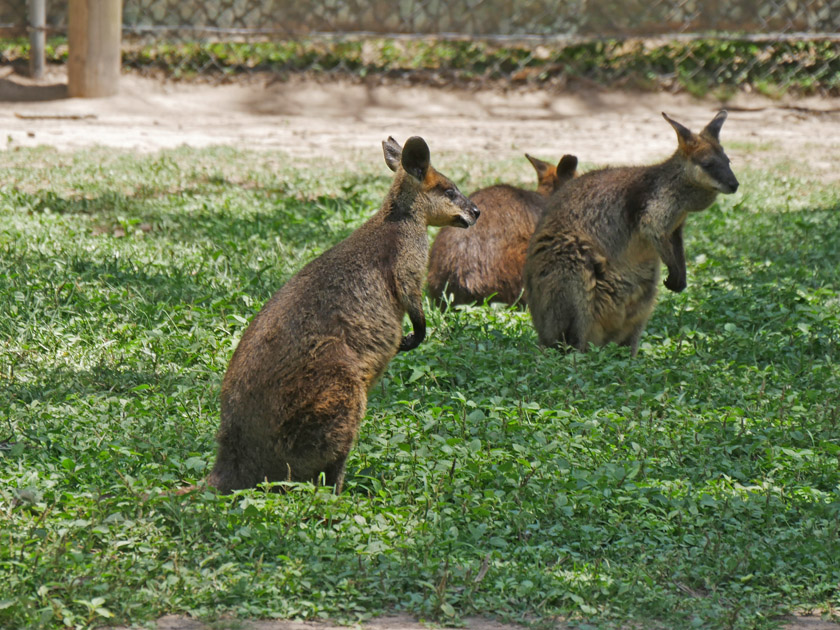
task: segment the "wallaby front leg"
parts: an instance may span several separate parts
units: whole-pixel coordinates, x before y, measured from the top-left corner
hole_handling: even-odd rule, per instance
[[[671,235],[663,240],[660,254],[668,269],[668,275],[664,283],[665,287],[674,292],[682,292],[687,286],[686,268],[683,238],[683,226],[681,225],[673,231]]]
[[[425,316],[419,298],[415,303],[409,304],[408,313],[414,331],[403,337],[400,344],[398,351],[402,352],[411,350],[417,347],[424,340],[426,333],[426,323]]]

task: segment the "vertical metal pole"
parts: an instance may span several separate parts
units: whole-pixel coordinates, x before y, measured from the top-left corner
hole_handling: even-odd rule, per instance
[[[33,78],[39,79],[44,76],[45,68],[46,22],[46,0],[28,0],[29,5],[30,49],[30,73]]]

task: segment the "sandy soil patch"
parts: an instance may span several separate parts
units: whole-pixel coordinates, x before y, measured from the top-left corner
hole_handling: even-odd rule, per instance
[[[652,162],[668,155],[675,149],[674,133],[659,115],[663,111],[698,131],[721,105],[713,100],[700,100],[684,94],[611,92],[592,89],[560,94],[529,90],[471,90],[392,86],[368,86],[345,81],[321,82],[294,80],[286,82],[256,81],[224,85],[165,83],[132,75],[122,76],[119,95],[106,99],[66,99],[66,79],[61,68],[51,70],[48,78],[37,83],[11,73],[0,74],[0,127],[7,135],[6,147],[50,145],[62,150],[73,150],[96,144],[145,152],[185,145],[200,147],[222,144],[246,148],[280,150],[294,157],[324,157],[367,154],[390,134],[400,140],[414,134],[425,136],[434,153],[468,153],[485,159],[506,158],[527,152],[549,159],[573,152],[586,164],[627,164]],[[791,169],[827,183],[840,180],[840,99],[792,99],[777,101],[742,94],[726,105],[731,114],[722,132],[723,143],[736,168],[747,166]]]

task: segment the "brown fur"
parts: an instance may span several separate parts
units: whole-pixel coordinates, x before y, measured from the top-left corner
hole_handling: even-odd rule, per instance
[[[367,394],[397,352],[415,348],[426,336],[421,297],[428,246],[426,225],[472,225],[480,212],[451,181],[430,166],[427,143],[415,136],[402,148],[391,138],[383,144],[387,164],[397,173],[379,211],[351,235],[303,267],[265,305],[245,331],[225,374],[221,395],[221,426],[217,436],[218,456],[207,482],[222,492],[251,487],[263,481],[317,481],[323,472],[326,484],[341,490],[346,458],[353,444],[366,408]],[[402,320],[407,312],[415,332],[402,337]]]
[[[732,194],[739,186],[719,141],[719,132],[727,113],[721,110],[700,134],[696,135],[663,114],[678,134],[678,149],[669,160],[647,167],[607,168],[587,173],[564,186],[562,195],[553,196],[547,210],[530,243],[524,273],[526,296],[541,344],[586,350],[589,342],[599,346],[611,342],[629,346],[635,356],[641,335],[654,307],[661,261],[669,268],[665,286],[676,293],[686,288],[686,272],[682,230],[687,214],[708,208],[719,193]]]
[[[472,230],[465,231],[448,228],[441,229],[432,246],[429,258],[428,286],[431,297],[441,306],[445,306],[444,291],[448,294],[451,304],[481,303],[487,300],[513,304],[522,298],[522,270],[529,241],[544,210],[547,197],[559,189],[576,174],[577,157],[567,155],[555,166],[526,154],[538,174],[538,187],[536,192],[507,185],[497,185],[472,193],[471,198],[481,210],[481,219]]]

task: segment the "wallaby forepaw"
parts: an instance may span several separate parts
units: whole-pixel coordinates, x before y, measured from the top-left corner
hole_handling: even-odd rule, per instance
[[[669,275],[664,282],[665,287],[674,292],[682,292],[687,286],[687,282],[685,277],[677,277]]]
[[[398,351],[403,352],[411,350],[419,346],[420,341],[415,337],[414,333],[410,333],[402,338]]]

